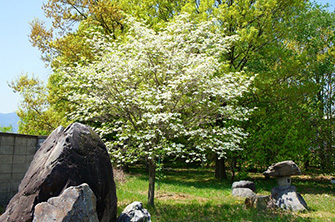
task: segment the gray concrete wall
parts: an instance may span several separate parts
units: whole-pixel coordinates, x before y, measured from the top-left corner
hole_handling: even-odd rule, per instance
[[[6,133],[0,133],[0,206],[5,206],[9,201],[18,191],[18,187],[28,168],[32,160],[35,153],[40,146],[40,144],[47,138],[44,136],[35,136],[18,134]]]

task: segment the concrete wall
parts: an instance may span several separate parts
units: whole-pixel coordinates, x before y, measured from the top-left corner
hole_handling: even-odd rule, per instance
[[[5,206],[9,201],[18,191],[18,187],[28,168],[32,160],[35,153],[40,146],[40,144],[47,138],[44,136],[35,136],[18,134],[6,133],[0,133],[0,206]]]

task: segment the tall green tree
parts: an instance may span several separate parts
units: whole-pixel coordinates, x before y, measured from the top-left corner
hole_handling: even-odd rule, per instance
[[[315,92],[314,97],[311,97],[311,122],[316,132],[312,139],[313,143],[312,147],[317,154],[318,159],[323,172],[331,172],[335,165],[334,146],[334,108],[335,60],[335,48],[334,44],[335,36],[335,12],[330,12],[325,8],[318,5],[311,5],[298,19],[296,26],[296,48],[300,48],[299,53],[304,55],[306,59],[304,60],[306,68],[304,73],[315,86]]]

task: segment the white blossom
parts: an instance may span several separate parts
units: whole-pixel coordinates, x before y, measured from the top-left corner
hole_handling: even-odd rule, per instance
[[[106,142],[112,155],[121,163],[127,161],[133,162],[144,156],[150,159],[162,155],[174,155],[187,158],[186,161],[205,160],[207,151],[215,152],[222,158],[225,154],[225,150],[236,150],[246,135],[240,127],[216,126],[216,121],[245,121],[250,110],[234,105],[234,101],[248,91],[252,79],[246,77],[243,72],[223,73],[221,68],[223,63],[218,61],[223,53],[227,52],[232,42],[237,40],[236,36],[225,37],[219,30],[213,29],[215,22],[210,21],[197,24],[190,22],[187,14],[182,14],[164,29],[156,32],[131,17],[127,17],[127,23],[130,28],[126,37],[113,42],[105,40],[110,38],[97,35],[94,39],[95,50],[101,54],[101,59],[87,66],[78,66],[73,69],[64,69],[64,84],[69,87],[78,86],[78,89],[70,92],[67,98],[73,102],[71,118],[82,121],[96,121],[102,123],[96,130],[103,136],[113,135],[115,140]],[[182,138],[183,142],[175,142]]]

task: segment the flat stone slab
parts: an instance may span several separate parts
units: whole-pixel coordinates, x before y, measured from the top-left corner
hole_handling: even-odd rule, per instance
[[[239,188],[247,188],[251,189],[254,193],[256,190],[256,188],[255,184],[251,181],[241,180],[243,181],[238,181],[233,183],[232,185],[232,189]]]
[[[295,175],[301,175],[301,172],[297,164],[292,161],[283,161],[274,164],[268,167],[268,168],[263,174],[264,176],[269,177],[271,176],[276,177],[285,177]]]

